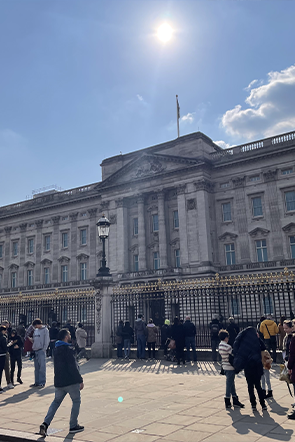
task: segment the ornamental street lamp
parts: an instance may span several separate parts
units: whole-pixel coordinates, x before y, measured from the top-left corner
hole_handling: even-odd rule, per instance
[[[108,238],[109,234],[110,224],[111,224],[104,214],[103,215],[98,221],[96,224],[97,225],[98,233],[99,238],[102,240],[103,244],[103,250],[102,255],[101,266],[98,272],[97,277],[104,276],[111,276],[109,272],[109,268],[106,265],[105,243],[105,240]]]

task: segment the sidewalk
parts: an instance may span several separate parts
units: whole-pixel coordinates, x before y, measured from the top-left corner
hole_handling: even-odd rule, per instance
[[[260,406],[255,414],[251,410],[244,375],[239,375],[236,379],[236,385],[240,400],[247,405],[244,409],[227,411],[224,407],[224,397],[225,377],[219,374],[219,365],[211,362],[202,362],[180,367],[165,361],[147,362],[92,359],[81,364],[81,371],[86,386],[82,392],[82,402],[79,423],[85,426],[85,431],[73,436],[68,434],[68,426],[71,403],[69,398],[65,399],[50,427],[50,433],[46,439],[47,442],[78,441],[101,442],[158,442],[162,441],[189,442],[238,442],[295,441],[295,421],[287,420],[287,415],[292,399],[288,392],[286,384],[278,380],[278,365],[271,370],[271,380],[275,399],[268,399],[268,411],[262,413]],[[54,395],[53,378],[53,363],[49,359],[47,363],[47,385],[42,390],[28,387],[33,381],[33,362],[25,360],[23,371],[23,385],[18,385],[12,390],[6,390],[0,396],[0,440],[12,440],[8,436],[17,436],[19,440],[44,440],[36,435]],[[5,386],[5,376],[1,385]],[[119,397],[123,398],[122,402],[117,401]],[[14,433],[23,431],[27,434]]]

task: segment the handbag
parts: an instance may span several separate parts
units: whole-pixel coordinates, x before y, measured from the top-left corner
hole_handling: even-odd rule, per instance
[[[287,367],[283,364],[280,364],[280,368],[281,372],[280,371],[279,379],[280,381],[284,381],[288,383],[288,384],[292,383]]]
[[[175,340],[171,339],[168,345],[168,348],[172,350],[176,349],[176,345]]]

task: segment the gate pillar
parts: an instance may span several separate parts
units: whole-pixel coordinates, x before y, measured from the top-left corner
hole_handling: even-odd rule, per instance
[[[111,328],[112,324],[111,311],[111,297],[113,289],[113,280],[111,276],[104,276],[95,278],[92,283],[96,291],[95,296],[95,341],[91,347],[91,358],[110,358],[112,353]]]

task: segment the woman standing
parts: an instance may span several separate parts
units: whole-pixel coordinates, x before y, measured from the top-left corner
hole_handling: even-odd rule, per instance
[[[283,360],[288,361],[290,349],[290,346],[294,331],[294,325],[292,321],[290,320],[284,320],[283,326],[285,334],[285,336],[283,340],[282,351]]]
[[[134,333],[129,321],[126,321],[124,325],[122,333],[122,337],[124,345],[124,349],[125,359],[129,359],[130,355],[130,351],[131,341],[133,337]]]
[[[147,326],[147,338],[148,354],[148,358],[151,359],[151,349],[153,349],[153,359],[155,359],[155,349],[157,334],[158,334],[158,330],[154,323],[152,319],[149,319],[149,322]]]
[[[4,391],[3,390],[2,386],[1,388],[2,374],[5,366],[6,354],[7,350],[7,346],[6,337],[4,336],[6,332],[6,327],[4,326],[0,326],[0,392]]]
[[[21,381],[22,361],[22,351],[23,343],[21,337],[17,334],[16,330],[12,330],[11,332],[11,336],[10,341],[8,344],[10,356],[11,364],[11,382],[14,386],[14,375],[16,363],[17,363],[18,368],[17,375],[17,382],[21,384],[23,384],[22,379]]]
[[[171,328],[171,333],[172,337],[175,341],[176,349],[176,356],[178,364],[179,366],[180,364],[181,359],[184,365],[185,363],[184,349],[185,345],[185,335],[183,326],[180,322],[178,318],[179,317],[175,317],[174,322]]]
[[[281,316],[280,319],[280,321],[278,325],[279,333],[279,349],[282,350],[283,348],[283,342],[284,338],[286,335],[286,333],[283,326],[284,322],[286,319],[286,317],[285,316]]]

